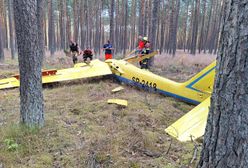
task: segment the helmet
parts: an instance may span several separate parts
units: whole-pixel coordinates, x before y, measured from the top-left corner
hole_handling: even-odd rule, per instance
[[[148,37],[143,37],[143,40],[146,41],[148,40]]]

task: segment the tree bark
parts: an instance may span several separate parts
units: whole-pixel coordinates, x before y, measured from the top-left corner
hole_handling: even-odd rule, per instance
[[[130,27],[131,25],[130,38],[130,49],[132,49],[136,47],[135,44],[135,39],[136,23],[136,11],[137,1],[135,0],[132,1],[131,10],[131,23]]]
[[[4,8],[4,0],[0,0],[0,62],[4,62],[5,59],[4,54],[4,27],[3,29],[4,23],[3,23],[4,21],[4,13],[3,15],[4,11],[3,12]]]
[[[209,37],[208,39],[209,35],[209,32],[211,31],[209,31],[211,26],[209,25],[211,25],[212,13],[213,4],[213,0],[211,0],[210,2],[209,13],[208,11],[209,15],[208,20],[206,28],[206,32],[204,38],[203,47],[204,45],[204,53],[206,53],[206,51],[208,48],[208,43],[209,45],[208,41]]]
[[[184,20],[183,35],[183,45],[184,53],[186,51],[187,45],[187,29],[188,25],[187,27],[188,20],[189,6],[189,0],[187,0],[186,4],[186,8],[185,13]]]
[[[13,23],[13,5],[12,7],[13,3],[12,0],[8,0],[8,12],[9,26],[9,30],[10,44],[11,54],[11,58],[14,59],[15,57],[15,49],[14,44],[15,40],[14,38]]]
[[[74,16],[74,21],[73,19],[74,23],[73,27],[74,29],[74,39],[77,43],[78,41],[78,36],[79,32],[78,34],[79,30],[79,18],[78,18],[80,10],[79,12],[79,2],[78,0],[74,0],[73,5],[74,6],[73,10],[74,14],[73,12]]]
[[[21,122],[31,127],[34,126],[38,126],[40,127],[44,125],[44,113],[43,109],[44,107],[43,102],[41,70],[42,64],[42,56],[41,47],[40,37],[41,33],[40,20],[39,18],[42,18],[42,0],[14,0],[14,12],[15,26],[17,38],[18,50],[18,56],[20,72],[20,114]]]
[[[124,17],[125,15],[124,22],[124,36],[123,40],[124,39],[123,44],[123,48],[124,52],[123,50],[124,55],[126,55],[126,50],[128,43],[127,37],[127,33],[128,19],[128,0],[125,0],[125,13]]]
[[[114,41],[114,11],[115,1],[113,0],[111,0],[110,14],[109,18],[110,16],[110,40],[112,44]]]
[[[51,53],[52,57],[54,55],[55,51],[55,16],[54,11],[55,13],[54,8],[54,1],[52,0],[50,0],[49,13],[49,32],[48,30],[49,37],[48,35],[49,43],[49,49]]]
[[[216,70],[217,74],[215,80],[214,91],[212,95],[211,106],[209,113],[201,157],[198,167],[201,168],[219,167],[232,168],[244,168],[248,167],[248,149],[247,145],[248,137],[248,110],[247,106],[248,102],[248,40],[248,34],[247,30],[248,24],[248,0],[235,1],[231,0],[225,1],[224,13],[222,21],[220,45],[217,60],[217,68]]]
[[[173,27],[173,38],[172,43],[173,41],[172,52],[172,53],[174,57],[176,52],[177,46],[177,39],[178,25],[178,21],[180,9],[180,0],[177,0],[176,3],[176,11]]]
[[[201,22],[201,28],[199,40],[199,46],[198,44],[199,54],[202,50],[203,46],[202,47],[203,43],[203,41],[205,26],[205,18],[206,8],[207,0],[203,0],[203,7],[202,22],[201,20],[202,24]]]
[[[86,35],[85,31],[86,33],[85,26],[85,1],[82,1],[80,4],[80,12],[81,10],[80,15],[80,21],[81,35],[81,47],[84,48],[85,48],[85,39]]]
[[[72,39],[71,24],[71,16],[70,5],[70,1],[68,0],[66,0],[65,7],[66,5],[66,13],[65,11],[66,15],[66,25],[67,39],[66,41],[68,42]]]
[[[170,7],[170,19],[169,28],[169,32],[168,47],[168,51],[170,55],[172,53],[173,43],[173,35],[174,29],[173,31],[174,25],[174,21],[175,9],[174,5],[175,1],[173,0],[171,0],[169,1],[170,5],[169,3]]]
[[[140,35],[144,36],[144,12],[145,0],[140,0],[139,3],[139,21],[138,26],[139,24],[138,29],[139,36]]]
[[[66,19],[65,15],[66,9],[66,5],[65,0],[61,0],[59,1],[60,3],[59,2],[60,7],[59,5],[60,9],[60,16],[59,14],[60,18],[59,17],[60,25],[60,40],[61,44],[60,48],[63,49],[67,48],[66,47],[66,30],[65,32],[66,28],[65,30],[66,24],[65,19]]]
[[[190,53],[194,55],[196,54],[197,41],[198,31],[198,20],[199,14],[200,0],[195,0],[194,16],[193,26],[192,33],[191,49],[191,52]]]

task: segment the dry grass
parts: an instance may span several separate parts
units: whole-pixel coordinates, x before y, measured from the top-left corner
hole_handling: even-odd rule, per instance
[[[164,133],[164,129],[178,118],[194,107],[171,98],[155,94],[150,94],[141,90],[128,86],[124,85],[125,90],[115,94],[111,94],[111,90],[120,85],[112,79],[100,78],[88,80],[80,80],[72,82],[64,82],[53,88],[44,89],[46,126],[40,130],[34,129],[31,130],[18,125],[19,117],[19,96],[18,89],[0,91],[0,168],[2,163],[5,167],[91,167],[91,166],[124,168],[129,167],[135,168],[144,167],[179,167],[182,165],[188,165],[192,157],[194,147],[192,143],[181,143],[173,139]],[[156,58],[154,71],[159,72],[164,75],[168,75],[180,81],[196,72],[198,67],[194,66],[195,62],[191,62],[185,58],[183,62],[188,62],[187,64],[175,63],[183,56],[176,56],[173,63],[170,56],[162,55]],[[69,61],[63,64],[58,59],[50,58],[45,62],[45,66],[53,68],[66,67],[70,66],[70,60],[58,52],[56,58],[62,58]],[[110,105],[106,103],[109,98],[120,98],[127,99],[129,103],[128,108],[122,108],[115,105]],[[12,69],[7,66],[16,65],[16,62],[10,62],[0,68],[7,70],[0,74],[9,73],[14,73],[17,68]],[[18,145],[17,149],[10,151],[4,140],[12,139]]]

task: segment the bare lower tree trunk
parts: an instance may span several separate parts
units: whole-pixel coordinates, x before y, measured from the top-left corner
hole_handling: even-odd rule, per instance
[[[67,38],[66,42],[68,42],[72,39],[71,24],[71,17],[70,4],[68,0],[66,0],[65,4],[66,6],[66,13],[65,11],[66,15],[66,26]]]
[[[140,25],[138,27],[139,35],[142,35],[143,37],[144,33],[144,12],[145,0],[141,0],[138,2],[139,6],[139,21],[138,25]]]
[[[12,7],[13,3],[12,0],[8,0],[8,11],[9,27],[9,31],[10,41],[11,57],[13,60],[15,57],[15,49],[14,44],[15,40],[14,38],[13,23],[13,5]]]
[[[128,22],[127,24],[128,20],[128,0],[125,0],[125,13],[124,17],[125,15],[124,22],[124,38],[122,39],[124,39],[123,43],[125,44],[123,44],[124,56],[126,53],[126,49],[128,44],[127,35],[127,28]]]
[[[173,29],[173,37],[172,44],[173,42],[172,46],[173,44],[172,48],[173,52],[172,51],[173,56],[175,55],[177,47],[177,38],[178,24],[178,20],[180,9],[180,0],[177,0],[176,3],[176,11],[174,20]]]
[[[113,0],[111,0],[110,17],[109,15],[110,19],[110,40],[112,44],[114,41],[114,11],[115,1]]]
[[[84,48],[85,48],[85,31],[86,33],[85,28],[85,22],[84,24],[85,18],[85,9],[84,11],[85,7],[85,3],[84,5],[85,2],[82,1],[80,4],[80,12],[81,10],[80,14],[81,12],[80,17],[80,21],[81,35],[81,47]]]
[[[66,25],[65,18],[65,13],[66,9],[64,8],[66,8],[65,4],[66,6],[65,0],[61,0],[60,2],[59,0],[60,15],[59,14],[60,18],[59,16],[60,28],[60,40],[61,44],[60,48],[63,49],[67,48],[66,47],[66,30],[65,32],[66,28],[65,30]]]
[[[49,49],[51,53],[51,55],[54,55],[55,51],[55,47],[56,49],[55,44],[55,16],[54,11],[55,13],[54,8],[55,2],[52,0],[50,0],[49,13],[49,32],[48,30],[49,38],[48,36],[49,42]]]
[[[159,48],[160,54],[163,52],[164,48],[163,48],[165,41],[165,36],[164,38],[165,31],[166,17],[167,16],[166,13],[167,8],[166,10],[166,5],[164,1],[163,0],[162,7],[162,12],[163,10],[161,17],[161,22],[160,37],[160,46]]]
[[[43,57],[41,49],[44,47],[40,45],[44,43],[42,43],[40,37],[42,31],[40,25],[43,23],[40,23],[42,16],[42,6],[43,0],[14,0],[14,13],[16,33],[17,37],[18,49],[18,56],[20,72],[20,102],[21,122],[29,126],[38,126],[40,127],[44,125],[43,99],[41,77],[42,57]]]
[[[184,19],[185,19],[183,25],[184,23],[183,30],[183,47],[185,53],[187,46],[187,29],[188,25],[187,27],[188,20],[189,6],[189,0],[187,0],[186,5],[186,7]]]
[[[157,27],[159,26],[157,26],[158,22],[158,10],[160,2],[160,0],[155,0],[153,1],[152,16],[152,23],[153,25],[151,29],[151,33],[150,37],[151,41],[150,39],[152,46],[151,44],[151,49],[154,50],[156,50],[157,49],[156,42],[157,39],[156,38]],[[154,63],[154,58],[153,56],[150,60],[150,64],[153,65]]]
[[[248,149],[247,145],[248,137],[248,110],[247,106],[248,102],[248,43],[247,34],[248,21],[248,0],[235,1],[229,0],[225,1],[224,13],[222,21],[221,35],[219,51],[217,59],[217,74],[215,80],[214,91],[212,95],[211,107],[208,118],[201,157],[198,167],[201,168],[223,168],[221,167],[230,168],[248,168]]]
[[[79,31],[78,27],[79,29],[79,18],[78,18],[80,10],[79,12],[79,2],[78,0],[74,0],[73,5],[74,6],[73,10],[74,14],[73,12],[74,16],[74,21],[73,19],[74,23],[73,27],[74,29],[74,39],[77,43],[78,41],[78,37]]]
[[[172,53],[173,43],[173,35],[174,29],[173,31],[174,26],[174,22],[175,8],[174,6],[175,2],[174,0],[170,0],[169,2],[170,8],[170,19],[169,28],[169,32],[168,47],[168,51],[170,55]]]
[[[213,1],[215,0],[211,0],[210,2],[209,13],[208,21],[206,27],[206,31],[203,42],[204,49],[204,53],[206,53],[206,51],[208,48],[208,43],[209,45],[208,41],[209,37],[209,34],[210,30],[209,32],[211,25],[212,15]]]
[[[44,28],[44,18],[43,20],[44,12],[45,12],[44,9],[44,5],[45,1],[43,0],[38,0],[37,3],[37,19],[38,33],[38,37],[39,41],[38,39],[39,45],[38,50],[41,61],[42,64],[45,53],[45,46],[44,31],[45,33]],[[38,61],[40,61],[39,59]]]
[[[131,23],[130,27],[131,25],[130,38],[130,45],[131,45],[130,47],[131,49],[135,47],[135,39],[136,23],[136,11],[137,1],[135,0],[132,1],[131,14]]]
[[[192,34],[191,48],[191,52],[190,53],[195,55],[196,53],[197,42],[198,30],[198,20],[199,14],[200,0],[195,0],[194,17],[193,25]]]
[[[3,24],[4,19],[4,13],[3,15],[4,11],[3,12],[4,8],[4,0],[0,0],[0,62],[3,62],[5,58],[4,55],[4,49],[3,51],[4,47],[4,27],[3,29],[4,23]]]
[[[203,0],[203,10],[202,19],[201,28],[199,40],[199,46],[198,44],[199,54],[202,50],[203,46],[202,46],[203,44],[203,40],[205,27],[205,20],[206,6],[207,0]]]

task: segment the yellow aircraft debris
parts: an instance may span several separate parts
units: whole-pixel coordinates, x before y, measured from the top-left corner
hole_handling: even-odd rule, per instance
[[[208,98],[200,104],[194,108],[189,112],[179,119],[174,123],[164,130],[168,133],[168,134],[183,142],[186,141],[194,140],[204,135],[206,125],[207,121],[208,113],[210,105],[210,97]]]
[[[155,51],[149,54],[142,55],[142,57],[141,57],[138,55],[128,57],[123,59],[123,60],[128,62],[131,63],[138,62],[144,59],[153,57],[154,56],[158,54],[158,53],[159,52]]]
[[[123,106],[127,106],[128,104],[127,100],[117,99],[109,99],[108,102],[110,104],[115,104]]]
[[[112,90],[113,93],[118,92],[124,89],[122,86],[120,86]]]

